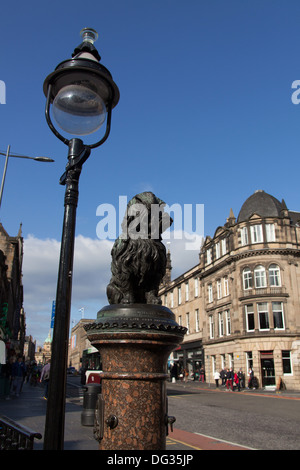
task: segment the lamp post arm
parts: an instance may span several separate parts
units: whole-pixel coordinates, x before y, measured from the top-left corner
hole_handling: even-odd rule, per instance
[[[5,180],[7,169],[8,162],[10,150],[10,145],[8,145],[6,155],[5,163],[2,180],[1,184],[0,195],[0,207],[1,207],[3,192],[3,191]]]

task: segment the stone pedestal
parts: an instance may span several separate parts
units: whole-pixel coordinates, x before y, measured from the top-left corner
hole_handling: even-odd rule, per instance
[[[102,393],[99,402],[97,434],[100,450],[166,450],[166,437],[168,430],[168,418],[166,388],[167,370],[167,363],[169,355],[182,341],[186,329],[178,325],[175,321],[175,315],[168,309],[162,306],[143,304],[133,304],[131,305],[112,305],[105,307],[98,312],[97,321],[86,326],[87,335],[92,345],[98,349],[102,359]]]

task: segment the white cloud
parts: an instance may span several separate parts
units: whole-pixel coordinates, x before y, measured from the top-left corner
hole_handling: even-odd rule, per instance
[[[23,277],[24,293],[24,307],[26,314],[26,334],[31,335],[38,345],[42,345],[48,335],[50,327],[52,304],[56,297],[56,289],[60,249],[60,242],[53,239],[39,239],[33,236],[29,236],[24,241]],[[80,235],[76,237],[75,244],[73,277],[71,319],[71,328],[78,322],[82,315],[80,309],[84,308],[84,317],[96,319],[97,311],[107,304],[106,287],[110,280],[111,250],[113,242],[106,240],[92,239]],[[188,240],[184,233],[172,232],[169,240],[165,240],[166,247],[170,248],[172,261],[172,275],[173,279],[197,264],[199,250],[191,250],[187,249]],[[201,241],[199,237],[199,249]]]
[[[172,279],[175,279],[189,269],[195,266],[199,261],[199,257],[200,247],[203,239],[202,236],[195,234],[190,234],[186,232],[177,230],[175,231],[166,232],[163,237],[164,244],[166,245],[167,249],[170,249],[171,256],[172,272]]]
[[[23,276],[24,294],[24,307],[26,314],[26,335],[32,335],[39,345],[42,345],[50,330],[52,302],[56,297],[56,290],[60,250],[60,242],[52,239],[42,240],[30,235],[24,242]],[[106,296],[106,287],[110,278],[110,254],[112,242],[104,240],[93,240],[79,235],[75,241],[75,246],[72,293],[72,306],[71,317],[78,321],[81,315],[78,309],[85,307],[85,318],[96,318],[97,310],[107,303]]]

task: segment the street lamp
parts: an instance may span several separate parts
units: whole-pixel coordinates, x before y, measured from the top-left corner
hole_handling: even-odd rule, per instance
[[[8,162],[9,157],[21,158],[25,159],[29,159],[41,162],[54,162],[54,160],[50,158],[46,157],[33,157],[22,155],[14,154],[10,153],[10,145],[8,145],[6,153],[0,151],[0,155],[2,155],[6,156],[5,162],[2,179],[0,193],[0,207],[1,207],[3,192],[6,175]]]
[[[119,91],[109,71],[99,63],[101,58],[93,43],[99,38],[97,32],[90,28],[85,28],[80,33],[82,37],[82,42],[74,51],[72,58],[62,62],[56,68],[44,81],[43,90],[47,98],[45,112],[47,123],[52,131],[69,149],[66,170],[60,179],[60,184],[66,185],[65,194],[65,206],[57,287],[54,327],[52,345],[51,366],[44,441],[44,450],[62,450],[64,442],[66,376],[69,332],[73,265],[75,233],[76,211],[78,200],[78,185],[82,166],[89,156],[92,148],[102,145],[109,135],[110,131],[112,109],[116,106],[119,100]],[[94,133],[106,122],[106,129],[103,136],[98,138],[94,144],[88,145],[77,137],[66,137],[54,126],[53,119],[63,132],[72,136],[82,136]]]

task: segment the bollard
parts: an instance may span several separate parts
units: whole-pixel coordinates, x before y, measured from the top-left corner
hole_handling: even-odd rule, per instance
[[[81,414],[81,426],[94,426],[95,420],[95,412],[98,396],[101,391],[101,385],[95,383],[91,383],[83,387],[84,391],[83,404],[83,410]]]

